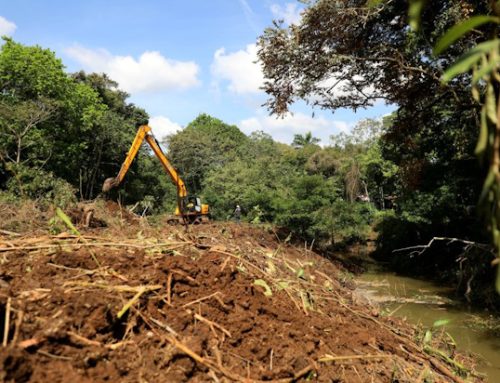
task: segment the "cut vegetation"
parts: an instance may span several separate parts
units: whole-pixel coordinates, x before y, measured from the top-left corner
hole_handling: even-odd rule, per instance
[[[447,349],[439,350],[422,339],[421,333],[403,321],[384,317],[353,292],[354,284],[342,268],[309,250],[281,241],[274,233],[244,224],[222,223],[183,228],[162,229],[148,225],[146,220],[114,218],[106,228],[92,229],[78,228],[75,234],[65,232],[55,235],[2,233],[0,237],[0,326],[4,335],[0,356],[0,380],[8,382],[70,381],[75,382],[120,381],[124,382],[185,381],[244,382],[267,381],[409,382],[424,381],[447,382],[478,381],[464,365],[469,365],[469,360]],[[109,216],[109,211],[96,211],[96,216]]]

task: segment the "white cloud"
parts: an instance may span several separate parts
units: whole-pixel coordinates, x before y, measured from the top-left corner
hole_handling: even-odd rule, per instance
[[[313,117],[300,112],[293,114],[288,114],[283,118],[277,118],[270,116],[258,116],[243,120],[239,124],[242,130],[248,134],[254,131],[263,131],[271,135],[275,140],[287,143],[291,143],[295,134],[304,134],[310,131],[314,136],[321,139],[323,143],[328,142],[330,135],[338,133],[342,131],[348,132],[354,124],[349,122],[337,120],[331,120],[324,117]]]
[[[97,72],[103,72],[108,74],[110,78],[118,82],[120,88],[130,93],[139,92],[150,92],[174,89],[185,89],[193,87],[199,84],[198,76],[199,68],[195,62],[191,61],[178,61],[169,59],[163,56],[157,51],[146,51],[137,59],[131,56],[116,56],[103,49],[92,50],[78,45],[66,49],[67,54],[83,66],[85,70]]]
[[[298,24],[301,18],[302,9],[298,7],[296,3],[288,3],[283,7],[277,4],[272,4],[270,9],[274,17],[279,20],[283,20],[287,25],[294,24]]]
[[[164,116],[154,116],[149,119],[149,123],[156,138],[160,141],[168,135],[178,132],[183,128],[178,124],[172,121],[168,118]]]
[[[260,64],[257,61],[257,48],[256,44],[248,44],[244,50],[240,50],[232,53],[226,53],[224,48],[218,49],[214,55],[214,60],[211,67],[211,71],[217,86],[220,81],[229,81],[228,89],[233,92],[238,94],[253,93],[257,93],[261,92],[260,88],[263,84],[264,79]]]
[[[17,28],[16,24],[12,22],[1,16],[0,17],[0,36],[4,36],[5,35],[9,36],[13,34]]]

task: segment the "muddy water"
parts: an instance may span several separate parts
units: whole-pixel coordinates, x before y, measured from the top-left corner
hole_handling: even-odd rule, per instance
[[[488,375],[488,382],[500,382],[500,336],[495,336],[490,332],[484,329],[480,329],[470,324],[473,320],[488,320],[488,314],[472,312],[455,301],[449,298],[451,292],[449,289],[437,286],[430,282],[399,276],[372,266],[368,272],[356,278],[358,282],[358,291],[364,296],[381,307],[384,313],[390,313],[395,316],[404,317],[411,323],[420,324],[428,328],[437,320],[446,319],[450,321],[446,326],[446,330],[454,339],[459,349],[470,351],[481,356],[481,362],[477,369]]]

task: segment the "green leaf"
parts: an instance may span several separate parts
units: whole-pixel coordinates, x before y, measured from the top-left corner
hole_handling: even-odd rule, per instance
[[[495,59],[496,60],[491,59],[484,64],[478,69],[474,71],[472,80],[473,84],[475,84],[484,77],[491,74],[491,73],[500,63],[500,57],[499,57]]]
[[[141,296],[146,290],[145,288],[141,288],[134,296],[134,297],[127,302],[117,314],[117,318],[119,319],[138,301]]]
[[[471,49],[464,56],[468,54],[469,53],[475,54],[476,53],[480,53],[487,54],[494,50],[498,49],[500,46],[500,39],[494,39],[483,42],[477,45]]]
[[[424,337],[423,342],[425,344],[427,344],[431,342],[432,338],[432,332],[429,330],[427,330]]]
[[[497,268],[497,272],[496,285],[496,289],[499,294],[500,294],[500,265],[498,265]]]
[[[276,268],[274,264],[271,260],[267,260],[267,266],[266,270],[269,274],[273,274],[276,273]]]
[[[486,149],[487,145],[488,137],[488,127],[485,108],[484,105],[481,111],[481,117],[480,132],[477,144],[475,150],[475,154],[479,156],[483,154]]]
[[[301,269],[297,270],[296,276],[299,278],[305,279],[304,278],[304,270],[303,268],[299,268]]]
[[[286,281],[279,281],[277,285],[278,285],[278,289],[281,290],[285,289],[289,287],[289,283]]]
[[[449,319],[442,319],[438,320],[433,323],[433,327],[435,328],[437,327],[441,327],[446,325],[451,322],[450,321]]]
[[[471,92],[474,100],[479,103],[480,101],[480,94],[478,89],[476,85],[473,85],[471,89]]]
[[[484,182],[479,201],[480,204],[483,203],[488,195],[491,188],[495,180],[495,173],[494,169],[490,168],[489,172]]]
[[[80,233],[75,227],[72,223],[70,218],[58,207],[56,209],[56,213],[57,215],[63,222],[74,234],[79,236],[81,235]]]
[[[479,16],[474,16],[454,26],[447,31],[439,40],[434,47],[433,54],[437,56],[441,53],[457,40],[472,29],[489,22],[496,23],[500,23],[500,18],[492,16],[482,15],[477,15]]]
[[[421,14],[425,5],[427,1],[428,0],[410,0],[409,9],[408,11],[409,21],[410,26],[414,31],[418,31],[420,26],[420,22]]]
[[[367,5],[368,8],[375,8],[381,4],[384,0],[368,0],[366,5]]]
[[[488,83],[487,88],[485,104],[486,110],[487,115],[491,122],[496,125],[498,121],[497,117],[496,102],[495,94],[492,83]]]
[[[442,77],[442,81],[446,83],[459,74],[464,73],[470,70],[477,62],[482,56],[482,54],[488,53],[494,49],[498,49],[500,45],[500,40],[494,39],[477,45],[462,56],[449,68],[445,71]]]
[[[458,75],[466,72],[470,70],[475,63],[480,59],[481,55],[478,53],[474,54],[468,54],[463,56],[443,73],[441,80],[445,83],[449,82],[452,79]]]
[[[254,285],[263,287],[265,291],[264,290],[264,295],[270,297],[268,296],[273,296],[272,291],[268,284],[262,279],[258,279],[254,281]]]

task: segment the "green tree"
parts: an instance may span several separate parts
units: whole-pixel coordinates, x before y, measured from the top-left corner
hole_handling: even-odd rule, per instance
[[[295,100],[302,99],[317,107],[333,110],[344,107],[355,109],[369,106],[381,99],[396,106],[396,110],[378,144],[383,161],[388,161],[398,168],[397,174],[390,176],[395,187],[389,193],[396,192],[398,214],[416,204],[403,202],[411,201],[417,190],[431,196],[446,187],[457,208],[456,225],[441,221],[435,222],[433,234],[426,230],[426,235],[440,235],[444,233],[481,239],[481,233],[467,231],[472,217],[470,213],[478,196],[481,173],[476,165],[473,154],[479,108],[472,98],[468,81],[455,80],[443,86],[440,80],[445,68],[452,63],[474,43],[484,38],[479,34],[470,34],[436,60],[432,54],[434,45],[447,28],[474,13],[482,13],[488,9],[488,1],[465,1],[439,0],[427,7],[418,33],[408,28],[407,2],[348,0],[339,1],[317,0],[309,3],[299,25],[286,28],[279,24],[267,29],[259,40],[259,55],[267,80],[264,88],[270,96],[267,105],[271,113],[284,114]],[[346,184],[351,191],[363,190],[361,180],[371,194],[381,194],[368,188],[380,175],[393,173],[388,164],[358,155],[364,150],[347,136],[332,144],[341,148],[353,147],[355,162],[344,161],[340,173],[347,175]],[[406,236],[407,245],[413,244],[414,237]],[[371,182],[363,178],[369,173],[373,177]],[[374,147],[370,154],[376,156]]]
[[[303,135],[299,134],[295,134],[293,139],[292,146],[299,148],[304,147],[308,145],[314,145],[318,144],[321,140],[315,137],[313,137],[312,132],[309,131]]]
[[[480,205],[488,221],[488,229],[492,235],[492,241],[497,251],[497,258],[493,263],[500,264],[500,118],[500,86],[499,72],[500,56],[500,41],[498,37],[500,22],[500,2],[496,0],[489,0],[487,9],[482,9],[483,14],[474,11],[474,7],[469,9],[471,15],[465,15],[464,19],[449,29],[443,37],[436,43],[433,54],[442,56],[443,52],[448,52],[460,42],[467,40],[464,36],[470,36],[472,31],[476,32],[480,29],[480,37],[474,41],[471,48],[447,69],[442,78],[443,84],[450,84],[458,79],[467,84],[471,83],[471,94],[475,101],[481,105],[480,132],[475,152],[481,160],[487,162],[489,169],[483,185],[479,200]],[[421,13],[427,11],[425,0],[414,0],[409,9],[410,24],[414,30],[418,31],[422,24]],[[500,293],[500,266],[497,266],[496,290]]]
[[[112,80],[108,78],[106,74],[87,74],[81,71],[72,75],[76,82],[92,89],[98,94],[100,100],[106,107],[105,113],[97,120],[93,121],[93,129],[83,136],[82,140],[87,143],[81,154],[80,162],[81,191],[82,197],[86,199],[92,198],[99,192],[103,181],[108,177],[117,173],[126,155],[136,133],[138,124],[147,122],[148,116],[144,110],[127,102],[128,94],[118,89],[118,84]],[[135,180],[134,184],[141,181],[143,173],[138,171],[138,162],[142,162],[145,157],[152,156],[147,150],[141,150],[138,156],[138,160],[132,167],[121,190],[122,195],[126,202],[132,203],[143,198],[144,194],[137,187],[130,189],[131,185],[128,181]],[[158,204],[162,196],[156,193],[154,198]],[[157,176],[163,176],[159,170]]]
[[[202,190],[205,178],[209,171],[222,167],[228,162],[235,158],[238,149],[247,141],[247,137],[234,125],[229,125],[218,119],[205,114],[201,114],[181,131],[168,137],[165,142],[166,146],[168,147],[169,157],[176,168],[182,176],[190,192],[194,194],[198,194]]]
[[[51,99],[42,99],[17,102],[13,100],[4,100],[0,101],[0,135],[3,139],[0,145],[0,157],[5,161],[10,161],[20,165],[23,150],[37,143],[36,138],[38,134],[37,129],[40,124],[52,117],[56,110],[56,105]]]
[[[58,99],[66,93],[67,87],[70,80],[64,71],[64,66],[61,60],[55,57],[54,52],[37,46],[25,46],[16,42],[9,38],[3,37],[4,42],[1,48],[0,73],[0,86],[2,98],[8,97],[23,100],[35,100],[41,97],[53,98]]]
[[[0,186],[8,187],[13,191],[35,198],[35,189],[18,182],[37,182],[40,186],[40,194],[47,195],[49,187],[58,185],[57,180],[61,178],[73,186],[83,199],[94,198],[100,191],[101,185],[105,178],[116,173],[120,167],[130,146],[137,129],[136,124],[147,122],[147,114],[141,109],[127,102],[127,94],[117,89],[119,85],[105,75],[78,73],[70,76],[65,71],[61,61],[50,50],[35,46],[25,46],[6,38],[0,50],[0,161]],[[150,152],[141,149],[139,163],[133,165],[128,178],[136,182],[126,183],[121,191],[124,202],[134,203],[151,194],[157,206],[163,205],[163,197],[168,187],[160,168],[153,167]],[[45,182],[43,188],[39,181],[42,173],[55,182]],[[146,189],[137,185],[147,182],[153,185]]]
[[[1,138],[0,151],[4,169],[9,169],[11,173],[18,170],[20,166],[8,166],[9,162],[18,165],[41,168],[65,179],[75,186],[79,184],[79,165],[82,159],[81,153],[86,144],[81,138],[92,129],[102,116],[106,108],[100,101],[97,94],[89,87],[75,82],[65,73],[63,64],[50,50],[35,46],[25,46],[6,38],[0,50],[0,134]],[[0,183],[5,183],[10,175],[3,171],[4,178]]]

